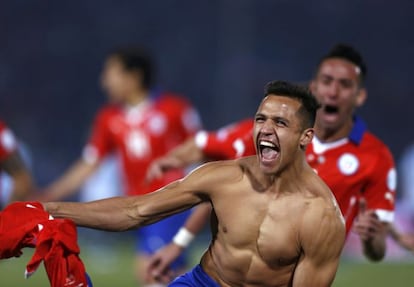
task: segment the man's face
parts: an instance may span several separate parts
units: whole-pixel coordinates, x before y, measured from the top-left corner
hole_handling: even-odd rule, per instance
[[[365,97],[365,90],[360,88],[359,83],[360,69],[352,63],[342,59],[337,58],[333,58],[322,61],[315,79],[311,83],[311,91],[320,103],[322,107],[317,111],[316,127],[331,130],[337,130],[344,126],[352,117],[355,108],[363,104]]]
[[[121,61],[117,57],[113,56],[108,58],[105,62],[101,76],[101,84],[102,88],[107,95],[110,101],[116,103],[121,104],[125,103],[127,97],[130,92],[136,87],[137,83],[136,75],[132,72],[125,69]]]
[[[301,107],[301,103],[294,99],[286,97],[274,95],[268,95],[262,102],[259,107],[255,117],[254,132],[254,138],[257,154],[261,169],[267,174],[275,174],[294,161],[298,151],[300,150],[300,140],[302,133],[302,118],[298,115],[298,111]]]

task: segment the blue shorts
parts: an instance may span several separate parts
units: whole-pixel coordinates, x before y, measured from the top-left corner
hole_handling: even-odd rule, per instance
[[[190,271],[178,277],[167,286],[179,287],[181,286],[190,287],[220,287],[220,285],[216,282],[202,269],[201,265],[198,265],[195,267]]]
[[[158,249],[171,242],[174,236],[183,225],[191,212],[191,209],[178,214],[174,215],[156,223],[143,227],[138,229],[136,233],[137,237],[136,244],[136,251],[140,253],[144,253],[150,255],[154,254]],[[184,251],[171,266],[174,269],[178,269],[182,267],[185,267],[186,263],[185,256],[186,258],[186,252]]]

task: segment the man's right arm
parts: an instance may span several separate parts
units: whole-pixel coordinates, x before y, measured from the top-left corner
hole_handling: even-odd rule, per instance
[[[42,199],[46,201],[52,201],[61,200],[71,195],[75,194],[84,183],[92,174],[97,168],[99,164],[98,162],[88,162],[82,158],[77,161],[58,179],[47,187],[42,195]]]
[[[55,217],[72,219],[77,225],[90,228],[111,231],[123,231],[154,223],[162,219],[190,208],[204,201],[210,201],[212,194],[215,190],[220,190],[215,186],[220,184],[224,181],[228,180],[228,173],[224,170],[220,168],[220,163],[209,163],[197,169],[183,179],[174,182],[155,192],[140,196],[128,197],[120,197],[107,199],[85,203],[52,202],[44,203],[45,210]]]

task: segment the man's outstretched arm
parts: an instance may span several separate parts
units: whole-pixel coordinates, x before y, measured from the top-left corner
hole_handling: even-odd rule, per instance
[[[217,178],[220,177],[220,170],[215,168],[220,164],[216,163],[209,163],[197,169],[183,179],[174,182],[157,191],[143,196],[125,197],[119,197],[84,203],[74,203],[56,202],[44,203],[45,210],[55,217],[66,218],[72,219],[77,225],[97,229],[112,231],[122,231],[131,229],[156,222],[164,218],[192,207],[204,201],[209,201],[212,190],[216,190],[215,186],[219,184]]]

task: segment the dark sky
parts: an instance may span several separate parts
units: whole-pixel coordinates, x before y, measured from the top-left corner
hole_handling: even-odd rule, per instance
[[[351,44],[361,51],[368,65],[368,103],[358,112],[364,117],[372,131],[388,144],[397,160],[405,148],[414,141],[412,122],[414,101],[411,87],[414,51],[414,32],[414,1],[321,1],[230,0],[196,1],[187,0],[173,1],[39,1],[0,1],[0,117],[9,124],[30,148],[34,161],[35,174],[40,182],[56,177],[78,156],[87,136],[94,114],[105,101],[98,84],[100,69],[107,52],[115,46],[132,43],[144,45],[152,50],[158,64],[158,80],[161,87],[181,93],[190,98],[199,109],[206,127],[212,130],[230,122],[253,115],[262,95],[263,86],[268,80],[280,79],[304,82],[309,79],[318,60],[334,43],[343,42]]]

